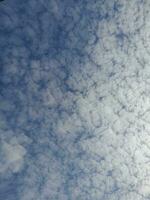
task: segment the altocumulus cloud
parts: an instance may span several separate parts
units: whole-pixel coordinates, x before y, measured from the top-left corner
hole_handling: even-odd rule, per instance
[[[150,2],[139,0],[76,0],[29,0],[15,1],[6,0],[0,3],[0,199],[11,200],[121,200],[144,200],[150,198],[150,176],[149,172],[150,148],[149,144],[150,140],[149,132],[150,128],[150,99],[149,95],[150,89],[150,53],[149,49],[150,35],[149,19],[150,15]]]

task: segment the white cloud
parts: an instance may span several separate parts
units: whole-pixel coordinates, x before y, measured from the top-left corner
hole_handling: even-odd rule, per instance
[[[25,200],[39,199],[43,200],[47,199],[98,200],[105,199],[114,200],[118,199],[141,200],[149,196],[149,161],[150,149],[149,144],[150,140],[149,135],[150,130],[149,109],[150,102],[149,93],[150,73],[149,66],[150,62],[149,45],[150,38],[149,33],[149,3],[139,5],[138,0],[117,1],[87,1],[86,6],[79,0],[76,5],[71,1],[73,5],[51,0],[53,1],[40,1],[38,5],[36,1],[30,1],[32,11],[36,8],[34,12],[27,14],[31,25],[25,24],[24,33],[29,40],[33,41],[33,45],[29,42],[28,47],[12,47],[12,50],[6,50],[10,62],[6,62],[6,67],[3,78],[6,83],[10,83],[14,79],[15,85],[7,91],[8,101],[0,103],[0,109],[7,114],[11,109],[14,116],[9,117],[1,115],[2,121],[0,125],[3,129],[0,136],[2,142],[0,155],[2,159],[0,166],[0,174],[15,173],[21,172],[25,162],[27,167],[20,179],[21,185],[18,190],[20,199]],[[13,89],[18,92],[15,100],[13,99],[14,95],[9,95]],[[97,43],[89,42],[93,34],[97,39]],[[114,11],[114,2],[119,4],[118,11]],[[10,19],[6,16],[6,26],[10,26]],[[33,16],[35,12],[40,13],[40,17]],[[19,83],[15,80],[19,77],[21,79]],[[22,45],[19,39],[16,43]],[[11,57],[8,51],[13,51]],[[29,63],[28,56],[32,58]],[[19,86],[24,81],[24,86]],[[20,130],[25,133],[20,135]],[[20,38],[16,34],[14,38]],[[19,85],[17,90],[16,81]],[[21,104],[20,109],[17,102]],[[10,132],[5,130],[12,129]],[[29,56],[30,52],[34,54]],[[44,9],[39,12],[40,8]],[[13,37],[9,42],[13,41]]]
[[[18,144],[17,140],[15,138],[13,141],[13,138],[10,142],[2,141],[1,147],[3,158],[0,168],[0,172],[3,173],[7,173],[8,170],[11,170],[13,173],[18,172],[19,172],[21,168],[23,165],[24,157],[26,153],[26,150],[22,145]]]

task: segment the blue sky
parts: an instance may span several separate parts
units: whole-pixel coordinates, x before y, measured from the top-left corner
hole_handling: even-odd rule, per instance
[[[106,200],[134,200],[140,200],[149,199],[150,191],[149,167],[148,165],[150,152],[149,147],[149,76],[149,65],[150,61],[149,44],[150,32],[149,25],[150,5],[147,1],[135,0],[48,0],[13,0],[6,0],[0,3],[0,200]]]

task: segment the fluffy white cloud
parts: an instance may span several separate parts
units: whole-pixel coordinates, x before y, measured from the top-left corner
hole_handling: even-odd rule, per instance
[[[1,146],[2,162],[1,160],[0,171],[2,173],[7,173],[8,170],[10,170],[14,173],[19,172],[22,166],[24,161],[24,157],[26,153],[26,151],[24,147],[18,143],[16,139],[12,139],[10,142],[2,141]]]

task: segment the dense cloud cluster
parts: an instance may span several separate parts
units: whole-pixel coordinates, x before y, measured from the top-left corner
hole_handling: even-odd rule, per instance
[[[26,0],[13,0],[6,0],[0,3],[0,199],[11,200],[121,200],[142,200],[150,198],[150,188],[149,160],[150,156],[149,135],[150,127],[149,123],[150,99],[149,94],[150,72],[149,67],[150,61],[149,40],[150,42],[149,13],[150,4],[143,0]]]

